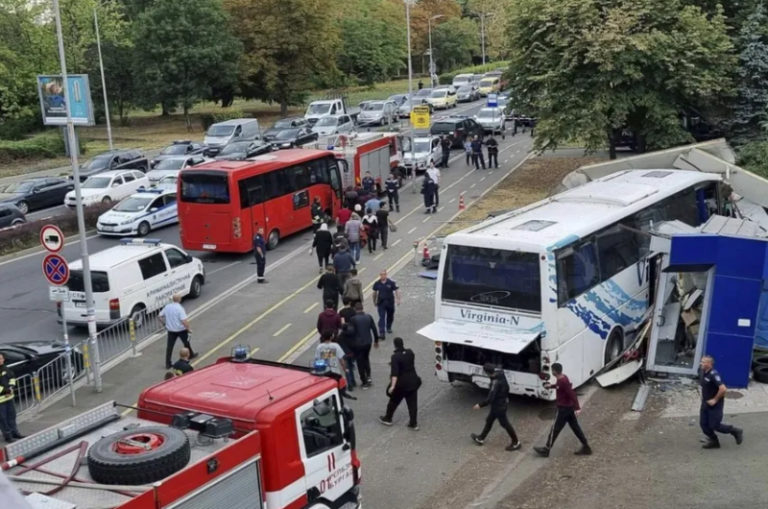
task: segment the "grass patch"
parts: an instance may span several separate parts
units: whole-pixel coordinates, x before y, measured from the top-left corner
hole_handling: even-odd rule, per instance
[[[65,151],[65,146],[62,138],[58,132],[45,132],[20,140],[0,140],[0,164],[7,163],[23,159],[36,159],[53,158],[61,155]]]

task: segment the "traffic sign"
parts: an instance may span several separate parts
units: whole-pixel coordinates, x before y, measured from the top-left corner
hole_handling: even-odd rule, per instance
[[[49,286],[49,300],[57,302],[69,302],[70,296],[68,287],[64,286]]]
[[[59,252],[63,248],[64,242],[64,236],[61,230],[56,225],[46,225],[41,228],[40,235],[40,242],[43,247],[50,252],[55,253]]]
[[[410,120],[411,124],[414,129],[428,129],[430,126],[430,115],[428,106],[415,106],[412,110],[410,116]]]
[[[54,253],[48,255],[43,259],[42,266],[43,274],[51,284],[59,286],[66,284],[69,278],[69,268],[65,259],[59,255]]]

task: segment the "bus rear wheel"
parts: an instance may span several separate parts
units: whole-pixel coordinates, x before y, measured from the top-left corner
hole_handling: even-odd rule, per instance
[[[623,352],[624,345],[623,344],[623,332],[618,328],[612,331],[608,338],[604,356],[604,365],[609,363],[619,357]]]
[[[267,241],[267,249],[272,250],[276,248],[279,243],[280,237],[279,231],[275,229],[275,230],[270,231]]]

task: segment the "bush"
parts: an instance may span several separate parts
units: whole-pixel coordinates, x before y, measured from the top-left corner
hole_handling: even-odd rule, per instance
[[[65,146],[64,141],[59,133],[49,132],[39,134],[29,138],[21,140],[0,140],[0,164],[22,159],[29,159],[52,158],[64,155],[65,151]]]
[[[248,118],[249,115],[244,114],[242,110],[236,109],[224,109],[215,113],[205,113],[200,115],[200,119],[204,130],[206,131],[212,124],[232,119],[241,118]]]
[[[439,75],[440,84],[448,84],[452,83],[454,77],[459,74],[480,74],[501,68],[505,69],[508,67],[509,63],[505,61],[501,61],[497,62],[487,63],[484,65],[479,65],[461,68],[445,73]]]
[[[22,140],[26,134],[39,130],[43,125],[38,111],[33,114],[26,114],[16,118],[5,119],[0,124],[0,140]]]
[[[53,218],[28,222],[16,228],[0,230],[0,255],[5,255],[38,245],[40,230],[43,226],[52,222],[62,229],[65,236],[69,236],[77,233],[77,216],[74,210],[67,210],[62,214]],[[94,228],[100,215],[115,205],[100,203],[84,208],[84,218],[87,230]]]
[[[737,151],[737,164],[742,167],[764,178],[768,178],[768,141],[754,141],[741,146]]]

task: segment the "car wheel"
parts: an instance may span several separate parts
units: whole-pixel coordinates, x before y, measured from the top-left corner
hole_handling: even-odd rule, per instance
[[[150,232],[151,228],[148,222],[144,221],[139,224],[137,231],[138,235],[142,237],[146,236]]]
[[[17,218],[12,221],[11,226],[19,226],[25,223],[25,220],[20,218]]]
[[[146,317],[145,308],[142,304],[138,304],[130,311],[129,317],[134,323],[135,329],[141,328],[144,324],[145,319]]]
[[[604,357],[604,364],[607,364],[620,356],[623,352],[624,347],[623,342],[623,333],[620,328],[616,328],[610,335],[607,341]]]
[[[23,200],[19,201],[16,205],[20,212],[25,215],[29,212],[29,206],[27,202]]]
[[[272,250],[276,248],[279,243],[280,237],[279,231],[276,228],[269,233],[267,241],[267,246],[266,246],[268,250]]]
[[[111,203],[112,200],[111,199],[109,196],[105,196],[101,201],[104,205],[105,204]]]
[[[200,296],[202,291],[202,286],[203,282],[201,276],[195,276],[192,281],[190,288],[190,291],[188,295],[191,298],[196,298]]]

